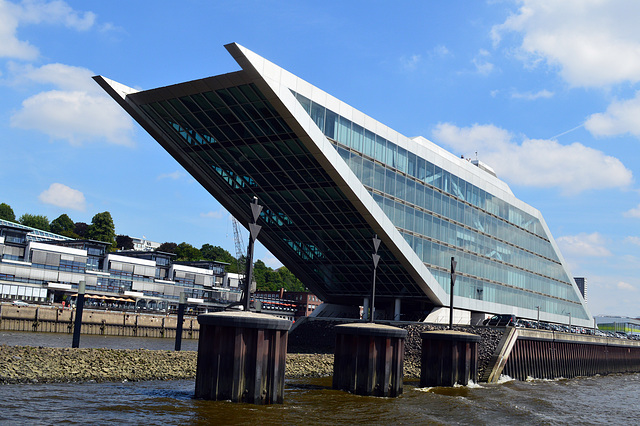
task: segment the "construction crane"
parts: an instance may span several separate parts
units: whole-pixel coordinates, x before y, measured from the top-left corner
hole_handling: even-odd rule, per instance
[[[244,254],[244,247],[241,236],[239,230],[239,225],[237,220],[232,216],[233,229],[234,233],[234,237],[236,256],[236,260],[238,277],[239,281],[242,281],[240,277],[243,276],[245,268],[241,268],[241,259]]]

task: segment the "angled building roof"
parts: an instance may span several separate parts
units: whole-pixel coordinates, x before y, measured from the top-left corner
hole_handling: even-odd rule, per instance
[[[259,222],[263,227],[258,239],[313,292],[327,302],[358,305],[369,295],[372,281],[372,236],[377,235],[382,241],[376,285],[376,298],[385,301],[401,298],[404,306],[427,311],[432,307],[448,305],[450,257],[458,260],[455,307],[471,311],[515,314],[535,318],[539,309],[541,319],[562,323],[570,316],[575,324],[590,324],[591,316],[539,211],[516,198],[507,185],[488,170],[454,155],[422,137],[408,138],[241,46],[232,44],[225,46],[241,67],[242,71],[140,92],[100,76],[94,79],[237,219],[246,225],[252,220],[249,204],[254,195],[264,207]]]

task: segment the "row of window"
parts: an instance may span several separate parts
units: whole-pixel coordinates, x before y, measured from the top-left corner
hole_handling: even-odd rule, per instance
[[[548,240],[540,238],[521,228],[516,227],[504,220],[456,198],[449,194],[441,192],[429,185],[405,176],[398,172],[364,157],[360,154],[350,151],[338,146],[337,150],[365,187],[388,194],[415,208],[435,213],[463,224],[471,228],[518,246],[552,260],[558,261],[557,255],[550,245]]]
[[[528,271],[521,270],[505,265],[498,264],[488,259],[483,259],[473,254],[462,252],[454,248],[444,246],[435,242],[431,242],[404,233],[403,235],[412,248],[431,270],[438,268],[448,270],[450,266],[450,258],[455,257],[458,263],[457,269],[459,273],[471,276],[477,279],[519,288],[525,291],[537,292],[570,301],[578,302],[578,297],[572,286],[566,283],[557,282]],[[442,288],[447,289],[448,283]]]
[[[326,136],[365,155],[439,189],[469,203],[542,237],[546,237],[538,220],[529,214],[508,204],[504,201],[416,155],[360,126],[299,94],[293,92],[299,102]]]
[[[506,263],[522,269],[526,269],[565,283],[569,282],[565,270],[559,262],[552,262],[520,248],[500,241],[487,234],[482,234],[461,225],[413,208],[409,206],[378,194],[372,193],[373,197],[387,216],[398,229],[408,230],[428,239],[443,242],[497,261]]]
[[[568,316],[570,312],[573,318],[587,319],[589,318],[579,302],[572,303],[572,302],[534,293],[524,292],[518,289],[506,287],[496,284],[484,282],[471,277],[463,276],[458,276],[455,283],[454,290],[454,295],[467,298],[486,301],[528,309],[535,310],[539,306],[541,312],[547,312],[549,313]],[[434,270],[430,271],[443,288],[449,293],[450,285],[450,273],[447,271]]]

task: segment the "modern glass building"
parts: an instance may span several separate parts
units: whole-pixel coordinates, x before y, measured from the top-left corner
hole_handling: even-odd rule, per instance
[[[246,225],[252,220],[249,204],[254,195],[264,207],[258,223],[263,226],[258,239],[312,291],[329,304],[353,306],[366,305],[372,282],[372,236],[377,235],[382,240],[376,286],[376,310],[381,316],[411,320],[437,317],[449,303],[450,257],[457,260],[457,280],[453,291],[457,322],[474,322],[488,314],[510,313],[527,318],[589,326],[593,320],[540,212],[515,197],[505,182],[498,179],[490,168],[455,156],[422,137],[406,137],[236,43],[225,46],[243,70],[222,75],[140,92],[100,76],[94,79],[236,218]]]

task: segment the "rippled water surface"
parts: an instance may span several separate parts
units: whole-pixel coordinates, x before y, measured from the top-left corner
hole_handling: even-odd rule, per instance
[[[640,423],[640,373],[566,380],[521,382],[505,380],[500,384],[484,384],[467,387],[420,389],[417,382],[405,382],[403,396],[391,399],[357,396],[330,389],[332,379],[287,379],[283,405],[261,406],[197,400],[193,399],[194,380],[109,383],[81,383],[0,385],[0,424],[143,424],[147,425],[176,424],[366,424],[384,425],[405,424],[447,424],[548,425],[565,424],[596,425],[609,423],[613,425],[631,425]],[[114,342],[123,338],[102,338],[95,347],[145,347],[160,344],[169,345],[157,349],[173,349],[173,341],[169,339],[133,339],[126,344]],[[0,343],[8,343],[7,333],[0,333]],[[57,346],[40,342],[33,336],[35,346]],[[50,342],[56,335],[45,335],[40,338]],[[82,336],[81,345],[91,341]]]
[[[640,414],[638,406],[640,375],[635,374],[553,381],[513,382],[470,387],[421,389],[410,383],[405,385],[402,397],[391,399],[357,396],[330,389],[331,379],[300,379],[287,381],[284,405],[260,406],[193,399],[194,381],[157,381],[128,383],[89,383],[0,385],[0,398],[3,402],[0,412],[0,423],[41,424],[96,424],[100,423],[141,424],[362,424],[530,424],[637,424]]]

